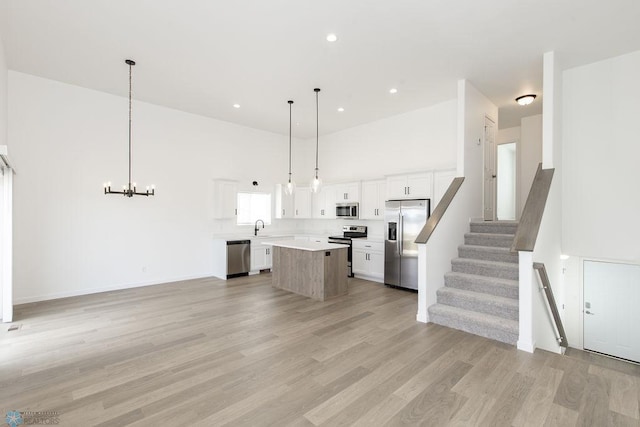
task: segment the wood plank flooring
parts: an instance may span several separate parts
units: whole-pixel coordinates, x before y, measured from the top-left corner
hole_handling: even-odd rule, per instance
[[[322,302],[272,288],[270,273],[225,281],[214,279],[194,280],[23,305],[15,308],[17,330],[8,331],[10,325],[3,324],[0,333],[0,409],[2,418],[7,410],[59,412],[60,426],[339,426],[425,425],[430,426],[639,426],[640,366],[570,349],[565,356],[539,351],[530,355],[507,345],[437,325],[416,323],[417,295],[370,282],[351,278],[349,295]]]

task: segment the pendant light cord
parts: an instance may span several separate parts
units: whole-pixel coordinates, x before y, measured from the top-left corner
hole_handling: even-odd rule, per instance
[[[132,158],[131,139],[132,117],[132,64],[130,61],[129,66],[129,122],[128,129],[129,151],[129,182],[128,180],[129,189],[131,189],[132,177],[131,179],[132,174],[131,170]]]
[[[320,90],[319,88],[315,88],[314,90],[316,94],[316,158],[315,177],[317,180],[318,176],[318,150],[319,142],[318,144],[319,136],[319,119],[318,94]]]
[[[288,182],[291,183],[292,167],[291,169],[292,161],[292,106],[293,102],[294,101],[290,100],[288,101],[290,109],[289,138],[289,177]]]

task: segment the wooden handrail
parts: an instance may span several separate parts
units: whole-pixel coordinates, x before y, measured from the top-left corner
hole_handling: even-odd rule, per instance
[[[551,310],[557,331],[559,335],[556,339],[560,346],[567,348],[568,344],[564,328],[558,310],[553,293],[548,275],[544,263],[534,263],[533,267],[538,273],[540,277],[547,301]]]
[[[452,181],[447,190],[441,199],[416,239],[414,243],[421,244],[425,244],[428,240],[439,223],[451,202],[461,186],[464,180],[464,177],[456,177]]]
[[[554,172],[553,168],[543,170],[540,162],[535,176],[516,231],[514,240],[511,248],[511,252],[524,251],[533,251],[542,219]]]

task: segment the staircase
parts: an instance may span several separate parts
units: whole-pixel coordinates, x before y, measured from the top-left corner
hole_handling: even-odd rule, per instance
[[[471,333],[513,345],[517,343],[519,331],[518,324],[518,280],[519,270],[517,253],[509,253],[517,226],[517,222],[471,222],[470,233],[465,233],[465,244],[458,247],[459,257],[452,260],[452,271],[445,274],[445,286],[437,290],[437,303],[428,308],[429,316],[431,322]]]

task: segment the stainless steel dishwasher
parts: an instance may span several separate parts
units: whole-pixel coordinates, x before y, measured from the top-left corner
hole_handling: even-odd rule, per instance
[[[227,278],[249,275],[251,262],[251,240],[231,240],[227,242]]]

